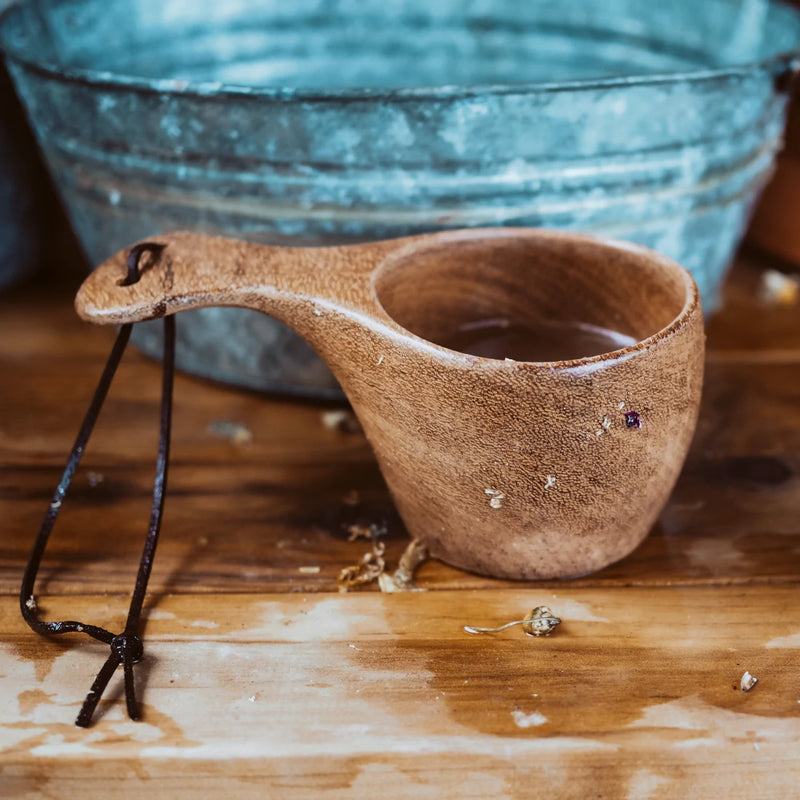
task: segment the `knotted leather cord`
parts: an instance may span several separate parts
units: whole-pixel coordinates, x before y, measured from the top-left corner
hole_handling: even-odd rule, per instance
[[[91,686],[76,721],[79,727],[88,727],[101,696],[118,666],[123,663],[127,711],[132,720],[140,719],[135,694],[133,665],[142,659],[143,648],[139,633],[140,616],[158,539],[166,492],[171,424],[175,345],[175,318],[167,315],[164,319],[164,343],[162,389],[158,450],[152,506],[147,534],[124,630],[116,635],[104,628],[75,621],[44,622],[37,618],[34,585],[43,555],[63,501],[86,447],[131,334],[133,324],[122,325],[43,521],[35,540],[23,578],[20,595],[20,607],[23,618],[35,632],[45,635],[81,632],[109,645],[111,652]],[[143,253],[148,252],[156,256],[164,247],[154,243],[142,243],[131,249],[127,264],[127,276],[122,285],[132,285],[140,279],[139,263]]]

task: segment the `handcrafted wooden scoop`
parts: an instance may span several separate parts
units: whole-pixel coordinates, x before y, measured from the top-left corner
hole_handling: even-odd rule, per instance
[[[83,319],[100,324],[135,322],[203,306],[237,306],[260,310],[287,324],[307,340],[331,367],[358,415],[409,533],[427,543],[432,555],[463,568],[490,575],[530,579],[574,576],[596,570],[626,555],[646,536],[676,481],[696,425],[703,373],[704,332],[697,288],[685,268],[645,248],[567,233],[515,228],[451,232],[348,247],[290,249],[185,233],[153,237],[164,249],[142,257],[142,276],[135,285],[125,286],[127,250],[110,259],[87,278],[75,302]]]

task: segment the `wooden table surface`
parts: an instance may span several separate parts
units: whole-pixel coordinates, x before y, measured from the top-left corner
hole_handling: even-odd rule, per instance
[[[673,498],[645,543],[629,557],[599,573],[568,582],[516,583],[481,578],[430,560],[418,572],[419,593],[381,594],[375,586],[342,594],[336,576],[370,547],[364,540],[348,541],[347,526],[386,521],[386,562],[393,568],[407,542],[363,435],[324,425],[325,406],[262,398],[180,375],[176,383],[173,455],[164,527],[146,605],[145,660],[136,668],[145,716],[138,724],[125,718],[119,671],[90,730],[76,729],[72,720],[108,648],[78,635],[51,641],[35,636],[20,619],[17,594],[25,559],[114,336],[80,323],[71,312],[71,288],[27,287],[0,298],[0,797],[206,797],[222,789],[239,798],[630,798],[800,798],[800,306],[760,301],[763,261],[750,257],[739,261],[727,286],[724,309],[710,322],[706,392],[696,442]],[[77,618],[121,630],[146,526],[154,465],[160,368],[144,356],[128,353],[56,529],[36,590],[45,618]],[[495,636],[468,635],[462,625],[500,625],[544,602],[564,621],[550,638],[525,637],[518,626]],[[221,436],[220,421],[244,426],[253,438]],[[746,669],[760,680],[748,694],[738,687]]]

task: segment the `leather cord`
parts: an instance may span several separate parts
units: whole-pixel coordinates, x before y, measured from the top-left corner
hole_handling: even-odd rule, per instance
[[[38,618],[35,596],[35,581],[51,533],[72,480],[76,472],[130,337],[133,324],[125,324],[120,330],[93,397],[35,540],[25,571],[20,592],[20,607],[23,618],[34,631],[43,635],[56,635],[75,632],[84,633],[110,646],[110,653],[91,686],[76,721],[79,727],[88,727],[101,697],[118,666],[123,665],[126,703],[129,716],[136,721],[140,716],[135,693],[133,665],[143,658],[143,645],[139,634],[141,613],[159,536],[167,486],[175,357],[175,317],[164,317],[164,343],[162,389],[158,451],[151,511],[147,533],[124,630],[117,635],[101,627],[72,620],[46,622]],[[139,280],[141,256],[146,252],[157,254],[163,246],[146,242],[132,248],[127,264],[128,272],[123,285],[130,285]]]

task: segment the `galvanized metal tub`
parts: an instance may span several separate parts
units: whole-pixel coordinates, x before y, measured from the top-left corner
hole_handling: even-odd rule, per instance
[[[572,0],[568,4],[512,0],[268,0],[257,4],[236,0],[28,0],[5,14],[0,31],[9,66],[89,257],[97,263],[130,241],[170,228],[220,232],[257,241],[304,244],[375,239],[443,228],[502,224],[569,228],[604,233],[646,244],[689,266],[698,281],[707,307],[713,307],[719,282],[780,144],[786,103],[785,78],[800,37],[800,20],[793,10],[764,0]],[[241,310],[209,310],[182,321],[181,365],[190,371],[250,387],[321,395],[339,392],[330,374],[300,340],[271,320]],[[153,331],[139,339],[145,349],[156,350]]]

